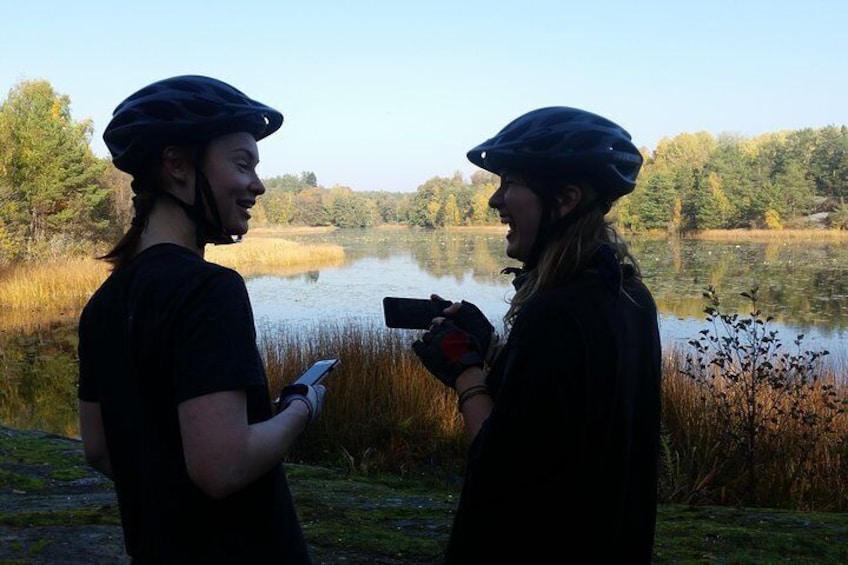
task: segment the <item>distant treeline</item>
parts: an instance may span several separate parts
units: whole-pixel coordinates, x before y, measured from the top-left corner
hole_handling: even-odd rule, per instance
[[[686,133],[663,139],[653,151],[643,148],[645,164],[635,193],[620,200],[611,214],[618,226],[632,231],[663,230],[674,233],[711,229],[810,227],[810,223],[837,229],[848,229],[848,129],[845,125],[771,133],[752,138],[722,135],[717,138],[706,132]],[[73,121],[68,96],[57,93],[47,80],[23,80],[14,86],[0,106],[0,266],[35,257],[65,256],[76,252],[89,253],[116,239],[128,225],[132,215],[130,179],[104,159],[93,155],[90,144],[93,128],[91,120]],[[466,180],[459,171],[451,177],[432,177],[413,192],[366,192],[343,186],[323,187],[313,171],[264,179],[268,191],[254,210],[254,225],[293,225],[359,228],[396,223],[425,228],[498,224],[497,216],[487,206],[488,198],[497,185],[497,177],[480,170]]]

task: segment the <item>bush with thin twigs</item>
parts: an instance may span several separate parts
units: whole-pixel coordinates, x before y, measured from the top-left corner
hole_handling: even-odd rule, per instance
[[[759,506],[783,506],[790,500],[793,507],[817,506],[833,494],[834,481],[827,480],[833,469],[820,463],[837,461],[836,469],[844,469],[845,413],[845,387],[827,374],[822,360],[829,352],[804,350],[802,334],[794,340],[795,352],[786,352],[776,330],[770,328],[771,317],[762,315],[757,306],[757,288],[741,294],[753,304],[750,316],[722,313],[718,293],[710,285],[704,294],[708,301],[705,311],[709,327],[689,342],[692,352],[686,354],[678,375],[689,378],[695,390],[685,397],[679,394],[671,398],[690,401],[688,410],[708,417],[701,432],[704,436],[693,443],[683,432],[694,428],[674,422],[682,408],[665,411],[666,425],[677,430],[677,452],[686,453],[682,446],[699,446],[702,452],[694,469],[699,480],[691,485],[688,497],[703,491],[711,494],[706,498],[714,503],[729,502]],[[837,477],[832,477],[844,494],[844,483]]]

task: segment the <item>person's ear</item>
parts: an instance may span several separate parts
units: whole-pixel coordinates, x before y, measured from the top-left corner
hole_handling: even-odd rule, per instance
[[[555,199],[556,204],[555,208],[559,215],[560,218],[565,216],[577,207],[582,198],[583,194],[582,188],[577,184],[573,184],[569,183],[559,191]]]
[[[166,146],[162,152],[162,162],[164,171],[171,182],[183,186],[189,183],[194,177],[194,167],[188,150],[177,146]]]

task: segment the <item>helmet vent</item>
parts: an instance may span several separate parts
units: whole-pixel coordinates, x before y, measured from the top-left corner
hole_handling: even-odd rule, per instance
[[[144,105],[144,113],[153,118],[165,121],[173,121],[179,114],[179,108],[169,101],[157,100],[152,100]]]
[[[548,132],[544,134],[528,140],[527,141],[524,147],[527,150],[534,152],[544,152],[556,146],[560,141],[562,136],[556,132]]]
[[[583,131],[572,134],[568,141],[568,146],[572,152],[590,152],[598,148],[599,135],[594,131]]]
[[[184,103],[185,109],[196,116],[206,118],[211,118],[222,114],[221,105],[203,100],[189,100]]]

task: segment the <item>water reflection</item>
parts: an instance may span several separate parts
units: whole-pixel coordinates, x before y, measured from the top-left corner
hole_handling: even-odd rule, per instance
[[[632,238],[631,247],[656,298],[663,320],[664,341],[684,343],[704,327],[704,290],[709,284],[717,288],[725,310],[749,314],[750,304],[739,294],[758,286],[761,312],[772,315],[784,341],[791,343],[798,334],[804,334],[809,348],[841,350],[848,326],[848,246],[832,241],[709,242],[692,240]],[[281,316],[286,304],[276,304],[283,298],[310,305],[310,315],[295,313],[295,319],[321,317],[325,311],[350,316],[378,317],[379,298],[387,294],[405,293],[411,296],[424,296],[436,291],[447,297],[473,300],[493,318],[499,319],[506,310],[506,299],[511,293],[510,278],[499,273],[505,267],[518,265],[504,257],[504,230],[489,233],[421,231],[342,230],[330,233],[296,236],[297,241],[340,244],[346,250],[346,263],[337,269],[325,271],[326,285],[322,287],[323,301],[313,301],[299,289],[276,285],[271,281],[249,283],[257,305],[271,319]]]
[[[829,334],[842,332],[848,324],[848,247],[835,242],[728,243],[693,241],[675,242],[634,240],[633,249],[643,266],[646,278],[653,289],[664,314],[680,317],[700,317],[704,304],[700,293],[708,283],[715,286],[726,304],[733,309],[747,310],[747,304],[739,293],[757,286],[760,290],[760,308],[782,323],[802,331],[817,331]],[[668,251],[670,246],[680,247],[676,253]],[[680,258],[669,261],[676,254]]]

